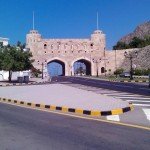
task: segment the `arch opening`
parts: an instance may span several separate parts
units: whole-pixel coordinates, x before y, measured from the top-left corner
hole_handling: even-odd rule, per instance
[[[91,62],[85,59],[82,59],[75,61],[73,65],[74,73],[74,75],[91,75]]]
[[[101,73],[105,73],[105,68],[103,66],[101,69]]]
[[[65,76],[65,63],[62,61],[56,59],[51,61],[50,60],[47,64],[47,66],[48,74],[51,76]]]

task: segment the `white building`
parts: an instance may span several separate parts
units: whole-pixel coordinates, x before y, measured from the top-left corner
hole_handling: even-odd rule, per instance
[[[12,80],[17,80],[18,77],[29,76],[30,78],[31,74],[31,71],[29,70],[25,70],[27,71],[20,71],[12,72]],[[8,81],[9,73],[9,71],[7,71],[1,70],[0,73],[0,81]]]
[[[4,43],[3,44],[3,46],[7,46],[8,44],[9,39],[8,38],[4,38],[0,37],[0,42]]]

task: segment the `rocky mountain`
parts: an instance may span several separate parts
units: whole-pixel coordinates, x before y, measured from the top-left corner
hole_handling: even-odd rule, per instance
[[[150,21],[146,22],[136,27],[136,28],[133,33],[131,33],[125,36],[119,40],[119,42],[123,42],[127,44],[129,44],[135,36],[136,37],[137,37],[141,39],[144,39],[145,36],[150,36]]]

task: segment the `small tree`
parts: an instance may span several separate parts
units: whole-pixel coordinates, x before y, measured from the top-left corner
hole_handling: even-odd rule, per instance
[[[31,69],[32,74],[34,77],[38,77],[42,72],[38,69],[36,69],[33,65]]]
[[[116,75],[120,75],[119,74],[123,73],[124,69],[123,68],[119,68],[120,69],[116,69],[116,71],[114,71],[115,76]]]
[[[9,82],[11,82],[12,71],[18,71],[27,70],[31,69],[32,66],[32,62],[35,61],[31,59],[32,55],[31,53],[27,51],[23,51],[22,47],[10,46],[3,46],[5,47],[0,47],[0,70],[4,70],[9,71]]]

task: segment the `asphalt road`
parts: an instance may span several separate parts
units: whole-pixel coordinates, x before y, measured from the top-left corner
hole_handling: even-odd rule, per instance
[[[112,90],[123,92],[127,92],[129,93],[142,95],[146,96],[150,96],[150,88],[148,88],[148,82],[147,85],[131,83],[114,82],[107,81],[101,80],[92,79],[79,77],[53,77],[52,80],[54,82],[68,82],[80,84],[88,86],[96,87]]]
[[[114,150],[118,149],[127,150],[133,149],[140,150],[148,150],[150,146],[150,131],[142,129],[135,128],[118,125],[90,120],[86,120],[84,119],[67,116],[46,112],[24,108],[16,106],[0,103],[0,150],[74,150],[78,149],[79,150]]]

